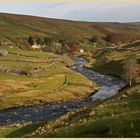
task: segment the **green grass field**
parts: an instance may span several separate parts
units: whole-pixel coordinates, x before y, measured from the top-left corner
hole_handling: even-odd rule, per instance
[[[0,66],[7,70],[1,70],[0,75],[0,109],[4,109],[14,107],[32,105],[61,102],[62,101],[68,101],[83,98],[88,96],[93,93],[98,89],[95,83],[92,82],[83,76],[65,67],[65,64],[62,63],[62,61],[67,61],[73,63],[67,56],[60,56],[49,53],[47,53],[36,51],[30,51],[21,50],[15,47],[14,49],[6,49],[12,54],[8,54],[8,56],[0,58]],[[18,70],[28,72],[27,75],[23,73],[19,75]],[[7,47],[1,47],[6,48]]]

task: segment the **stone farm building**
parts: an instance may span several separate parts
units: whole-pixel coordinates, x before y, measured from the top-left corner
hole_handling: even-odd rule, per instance
[[[35,44],[31,46],[33,49],[40,49],[42,47],[39,45]]]

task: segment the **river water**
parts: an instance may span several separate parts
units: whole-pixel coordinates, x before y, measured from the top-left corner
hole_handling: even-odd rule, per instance
[[[93,95],[85,99],[63,103],[50,105],[46,105],[30,107],[21,107],[3,110],[0,111],[0,125],[4,125],[20,123],[28,122],[30,121],[35,123],[36,122],[47,121],[51,120],[56,119],[65,114],[78,108],[86,106],[91,104],[95,104],[97,100],[103,100],[108,99],[112,97],[118,93],[118,90],[125,86],[127,84],[124,80],[117,78],[119,77],[105,75],[94,71],[84,67],[84,66],[87,62],[87,60],[81,57],[80,58],[76,58],[75,63],[71,68],[73,70],[80,73],[90,79],[96,82],[100,87],[99,91],[97,92]]]

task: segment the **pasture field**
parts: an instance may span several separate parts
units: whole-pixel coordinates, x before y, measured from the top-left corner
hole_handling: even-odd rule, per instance
[[[1,57],[0,60],[1,71],[0,72],[0,109],[4,109],[13,107],[33,105],[37,105],[49,103],[55,103],[65,101],[63,102],[82,98],[86,97],[93,93],[98,89],[96,84],[92,82],[80,74],[73,71],[66,67],[65,66],[66,60],[69,63],[73,64],[73,61],[66,56],[67,55],[60,56],[53,54],[44,52],[34,51],[30,51],[21,50],[15,47],[11,49],[7,48],[7,49],[9,53],[6,57]],[[5,48],[7,47],[2,46],[1,48]]]

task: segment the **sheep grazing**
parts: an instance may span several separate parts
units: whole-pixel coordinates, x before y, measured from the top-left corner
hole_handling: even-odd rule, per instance
[[[4,50],[0,50],[0,55],[1,57],[6,56],[8,55],[8,51]]]

